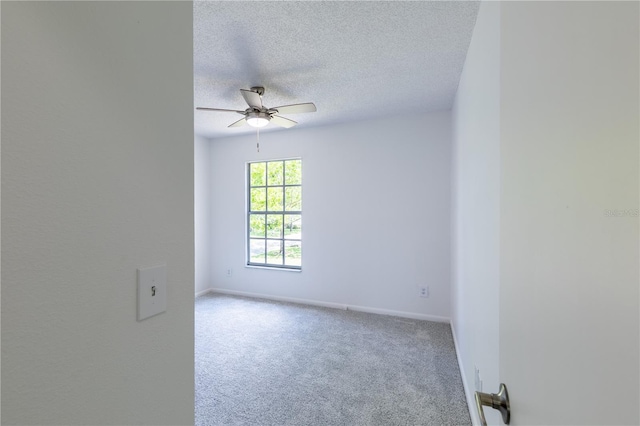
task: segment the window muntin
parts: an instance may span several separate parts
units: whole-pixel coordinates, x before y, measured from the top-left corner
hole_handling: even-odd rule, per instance
[[[254,266],[262,266],[301,270],[302,246],[302,159],[289,159],[248,163],[247,168],[248,181],[247,220],[247,265]]]

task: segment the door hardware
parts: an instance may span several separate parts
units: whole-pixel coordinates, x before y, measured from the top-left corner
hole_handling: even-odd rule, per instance
[[[501,382],[499,392],[496,394],[490,394],[476,391],[475,394],[476,405],[482,426],[487,426],[487,424],[483,409],[483,406],[487,406],[495,409],[501,412],[503,421],[506,425],[510,423],[510,404],[507,389],[505,384]]]

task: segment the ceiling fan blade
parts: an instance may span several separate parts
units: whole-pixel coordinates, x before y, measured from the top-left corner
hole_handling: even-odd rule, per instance
[[[236,112],[242,114],[246,113],[245,112],[245,111],[234,110],[226,109],[212,108],[200,107],[195,108],[198,110],[209,111],[213,111],[232,112]]]
[[[262,109],[262,101],[260,95],[256,92],[254,92],[250,90],[240,89],[243,96],[248,105],[253,108],[260,110]]]
[[[277,110],[277,114],[290,114],[312,112],[317,112],[316,106],[312,103],[302,103],[298,104],[287,105],[270,108],[270,110]]]
[[[229,128],[234,127],[238,127],[243,125],[246,124],[246,118],[243,118],[235,122],[228,126]]]
[[[285,128],[289,128],[292,127],[298,123],[294,121],[277,115],[272,115],[271,118],[270,122],[271,122],[277,125]]]

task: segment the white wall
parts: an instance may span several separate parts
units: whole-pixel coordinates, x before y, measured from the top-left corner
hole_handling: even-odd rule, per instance
[[[449,318],[450,217],[450,113],[442,112],[315,128],[261,133],[261,151],[256,153],[256,135],[213,140],[211,153],[213,210],[212,215],[212,283],[215,288],[279,297],[363,307],[381,312],[390,312],[442,320]],[[265,270],[245,267],[245,166],[246,161],[299,157],[303,159],[303,271],[299,272]],[[430,286],[430,298],[419,298],[419,288],[422,284]],[[233,276],[226,276],[226,268],[232,268]]]
[[[199,136],[195,136],[194,141],[194,220],[195,242],[195,292],[198,294],[205,292],[211,287],[211,253],[210,249],[211,231],[212,200],[211,195],[211,165],[210,161],[211,157],[211,142],[205,138]]]
[[[499,340],[500,202],[500,2],[483,2],[480,8],[455,100],[453,111],[453,189],[452,324],[468,400],[474,423],[478,422],[473,394],[476,390],[474,367],[479,369],[483,392],[497,392],[499,385]],[[501,423],[499,413],[489,408],[486,412],[487,420],[493,424]]]
[[[583,2],[483,2],[454,107],[454,236],[453,323],[467,385],[473,387],[473,364],[480,366],[486,392],[497,392],[495,377],[508,385],[512,411],[511,424],[638,424],[639,376],[639,206],[639,56],[639,3]],[[502,424],[495,411],[486,409],[492,424]],[[500,366],[497,376],[494,370],[497,361]],[[550,403],[550,394],[560,403]]]
[[[512,402],[513,424],[638,424],[639,378],[639,226],[637,213],[639,186],[639,2],[506,2],[502,4],[501,131],[501,196],[500,377],[508,384]],[[548,404],[549,391],[563,403]],[[606,210],[623,211],[621,216],[607,217]]]
[[[194,265],[192,5],[186,2],[2,2],[2,415],[6,424],[193,424],[193,305]],[[166,262],[168,275],[168,307],[165,313],[139,323],[136,319],[136,268]]]

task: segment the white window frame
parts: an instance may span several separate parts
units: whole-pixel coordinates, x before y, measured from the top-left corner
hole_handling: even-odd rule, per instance
[[[299,187],[302,199],[302,172],[299,184],[287,184],[285,180],[286,161],[300,161],[302,166],[302,158],[292,158],[252,161],[246,163],[246,220],[245,224],[246,242],[246,267],[252,267],[274,269],[297,271],[302,271],[302,253],[300,260],[300,265],[285,265],[286,253],[286,242],[298,242],[302,245],[302,234],[297,238],[289,238],[285,235],[284,228],[286,221],[286,216],[298,215],[302,220],[302,210],[286,210],[286,188]],[[280,238],[268,237],[266,228],[267,215],[282,215],[283,219],[283,229]],[[251,188],[264,188],[267,195],[264,212],[261,210],[251,211]],[[283,172],[282,185],[269,185],[268,178],[268,164],[275,162],[283,162]],[[269,210],[268,201],[268,188],[282,188],[283,210]],[[258,163],[265,163],[266,180],[264,185],[252,186],[251,175],[251,165]],[[265,240],[265,263],[252,261],[251,252],[251,240]],[[251,236],[251,219],[252,215],[265,215],[265,233],[264,237],[259,237]],[[282,254],[282,264],[268,263],[268,241],[279,241]]]

